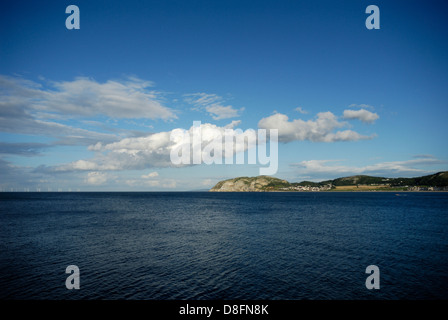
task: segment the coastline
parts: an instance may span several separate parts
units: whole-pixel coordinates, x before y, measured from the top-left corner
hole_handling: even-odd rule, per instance
[[[228,193],[261,193],[265,192],[276,193],[274,192],[283,193],[341,193],[345,192],[356,193],[364,193],[371,192],[380,193],[384,192],[391,193],[444,193],[448,192],[448,190],[426,191],[420,190],[422,191],[412,191],[404,190],[406,191],[388,190],[337,190],[315,191],[294,191],[290,190],[286,191],[278,190],[271,190],[249,191],[216,191],[211,189],[208,191],[202,191],[205,192]]]

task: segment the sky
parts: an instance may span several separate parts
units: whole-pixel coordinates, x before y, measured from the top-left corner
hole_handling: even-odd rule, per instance
[[[243,176],[257,176],[266,165],[260,162],[236,164],[173,164],[170,156],[174,143],[171,137],[174,132],[192,133],[198,120],[202,131],[203,147],[226,130],[245,133],[278,130],[278,169],[271,175],[293,182],[307,180],[318,181],[360,174],[388,177],[414,177],[448,170],[448,89],[448,21],[445,14],[448,6],[445,1],[299,1],[217,1],[134,1],[98,1],[70,0],[38,1],[8,0],[0,2],[0,191],[177,191],[209,189],[220,180]],[[65,13],[69,4],[79,7],[79,29],[68,29],[65,22],[72,12]],[[368,5],[376,5],[379,10],[379,29],[367,29],[366,22],[372,12],[365,13]],[[248,157],[249,147],[244,143],[239,150]]]

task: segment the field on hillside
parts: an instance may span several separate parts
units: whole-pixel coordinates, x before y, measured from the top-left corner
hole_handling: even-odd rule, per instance
[[[375,190],[390,189],[390,186],[388,185],[354,185],[350,186],[335,186],[335,191],[362,191]]]

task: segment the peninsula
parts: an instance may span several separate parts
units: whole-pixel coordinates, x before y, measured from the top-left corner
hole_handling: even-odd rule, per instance
[[[448,191],[448,170],[430,175],[412,178],[391,178],[360,175],[345,177],[318,182],[304,181],[291,183],[286,180],[268,176],[246,177],[239,177],[221,181],[209,190],[211,192],[276,192],[287,191],[292,192],[309,191],[313,192],[324,191]]]

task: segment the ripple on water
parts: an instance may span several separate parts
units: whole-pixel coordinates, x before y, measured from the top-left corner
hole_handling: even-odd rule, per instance
[[[400,199],[389,193],[230,193],[64,193],[18,194],[0,194],[0,299],[286,299],[447,299],[448,233],[448,194],[414,193]],[[381,290],[373,293],[365,289],[365,267],[371,264],[379,265],[381,272]],[[81,273],[81,289],[75,292],[65,289],[65,267],[71,264],[79,266]]]

